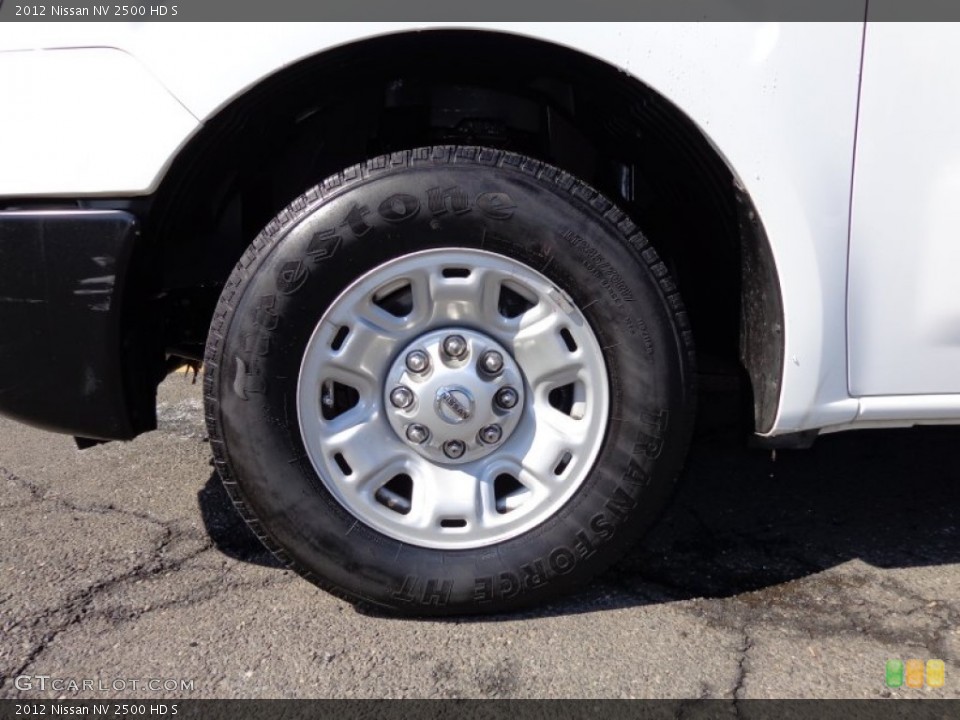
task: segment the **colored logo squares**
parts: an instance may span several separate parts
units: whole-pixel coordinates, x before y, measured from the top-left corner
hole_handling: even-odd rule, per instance
[[[924,687],[925,682],[928,687],[935,688],[943,687],[945,683],[945,665],[944,661],[937,659],[928,660],[925,666],[923,661],[916,659],[910,659],[905,662],[898,659],[891,659],[886,662],[885,669],[885,683],[887,687],[896,688],[904,686],[917,689]]]
[[[914,688],[922,688],[924,684],[924,663],[917,659],[908,659],[905,667],[906,683],[907,687]]]
[[[887,687],[896,688],[903,686],[904,676],[904,664],[901,660],[895,659],[891,659],[886,662],[885,680]]]
[[[941,660],[928,660],[926,666],[926,677],[927,685],[931,687],[943,687],[945,683],[945,663]]]

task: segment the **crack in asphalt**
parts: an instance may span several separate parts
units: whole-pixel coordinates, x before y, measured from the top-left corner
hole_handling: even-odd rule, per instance
[[[745,624],[742,630],[742,643],[738,650],[739,654],[737,662],[737,671],[734,680],[732,691],[732,697],[734,701],[734,707],[739,717],[739,710],[737,702],[746,697],[745,683],[749,671],[748,658],[748,653],[753,648],[754,643]]]
[[[214,543],[207,537],[201,547],[176,559],[165,557],[164,553],[176,540],[189,539],[189,534],[178,528],[176,521],[164,521],[148,513],[118,508],[111,504],[80,504],[46,492],[38,485],[0,465],[0,478],[16,484],[27,490],[31,498],[24,502],[5,506],[1,511],[34,503],[48,503],[60,509],[74,513],[102,515],[116,514],[149,523],[161,529],[163,534],[159,541],[146,550],[148,557],[123,572],[101,580],[72,593],[61,602],[35,616],[16,621],[4,630],[8,632],[17,627],[46,625],[38,642],[31,648],[23,662],[17,667],[0,670],[0,691],[6,686],[8,679],[22,674],[37,661],[62,632],[85,621],[101,618],[114,622],[129,622],[153,611],[175,606],[189,606],[214,597],[216,593],[210,592],[198,597],[192,593],[186,597],[163,603],[119,617],[115,608],[93,612],[89,611],[99,597],[124,584],[178,571],[185,563],[215,548]],[[5,596],[4,601],[14,596]]]
[[[286,572],[276,578],[257,582],[226,579],[222,576],[191,588],[185,596],[135,609],[127,609],[120,603],[93,610],[95,603],[115,589],[129,583],[160,577],[178,572],[187,562],[218,548],[209,537],[204,536],[201,546],[177,558],[166,557],[165,552],[179,540],[195,541],[201,538],[198,532],[195,537],[188,529],[179,528],[177,520],[165,521],[148,513],[118,508],[111,504],[81,504],[44,492],[40,486],[0,465],[0,478],[19,485],[29,492],[30,500],[0,508],[0,512],[34,503],[48,503],[68,512],[101,515],[117,514],[152,524],[162,530],[162,537],[146,550],[147,557],[125,571],[98,581],[72,593],[55,606],[45,609],[37,615],[15,621],[3,630],[7,633],[17,627],[42,627],[40,637],[18,666],[0,670],[0,690],[6,688],[8,680],[23,674],[38,661],[61,633],[83,623],[99,619],[115,625],[135,621],[150,613],[173,608],[189,608],[210,600],[228,591],[275,585],[294,581],[295,577]],[[0,605],[14,595],[6,594]]]
[[[780,587],[782,594],[771,598],[770,590],[748,593],[738,597],[719,599],[698,598],[689,603],[679,603],[682,610],[718,629],[724,629],[745,634],[747,626],[769,625],[782,629],[789,627],[811,639],[842,636],[858,639],[869,638],[881,644],[893,647],[927,649],[936,646],[941,649],[940,658],[950,662],[957,662],[957,655],[949,649],[948,636],[951,628],[957,627],[960,615],[947,608],[947,619],[932,614],[926,605],[898,614],[901,619],[916,615],[935,624],[935,629],[926,632],[914,626],[897,632],[885,626],[882,621],[891,619],[889,609],[872,610],[868,605],[858,606],[847,597],[825,607],[817,607],[809,600],[812,588],[804,588],[802,584],[811,582],[807,579],[788,582]],[[796,616],[784,611],[797,610]],[[752,639],[747,650],[753,647]]]
[[[119,508],[112,504],[103,505],[99,504],[81,505],[68,500],[58,495],[52,495],[44,491],[41,486],[18,475],[0,465],[0,478],[18,484],[27,490],[33,501],[42,502],[50,502],[67,510],[74,512],[97,514],[102,515],[119,514],[148,522],[166,529],[168,523],[146,512],[136,511]],[[8,509],[12,506],[0,507],[0,510]],[[25,503],[16,504],[22,507]]]
[[[41,614],[31,619],[34,626],[58,615],[66,615],[66,618],[46,630],[40,640],[28,654],[26,660],[18,667],[0,677],[0,689],[4,688],[8,679],[23,674],[45,651],[61,632],[72,626],[79,624],[85,619],[85,610],[93,603],[97,595],[132,578],[137,578],[150,573],[149,566],[172,540],[172,533],[168,530],[163,539],[151,552],[154,557],[142,562],[125,572],[95,583],[70,595],[56,607],[47,609]]]

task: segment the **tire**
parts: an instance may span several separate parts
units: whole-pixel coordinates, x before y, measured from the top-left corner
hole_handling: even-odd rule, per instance
[[[308,191],[270,222],[243,256],[225,286],[211,326],[205,360],[206,417],[217,469],[237,508],[263,542],[286,564],[316,584],[365,608],[405,615],[440,615],[503,612],[547,601],[589,579],[620,556],[654,523],[672,492],[689,440],[693,411],[693,350],[685,311],[667,269],[631,220],[593,189],[557,168],[509,152],[473,147],[432,147],[381,156],[347,169]]]

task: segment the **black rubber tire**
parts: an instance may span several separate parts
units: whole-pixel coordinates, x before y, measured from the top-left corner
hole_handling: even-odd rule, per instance
[[[441,146],[396,153],[353,166],[307,191],[269,223],[244,254],[225,286],[213,320],[206,350],[204,387],[208,428],[217,470],[243,518],[280,560],[320,586],[367,608],[409,615],[471,614],[506,611],[542,602],[580,584],[614,561],[654,523],[670,495],[687,449],[694,407],[692,338],[679,294],[665,267],[634,223],[598,192],[559,169],[513,153],[483,148]],[[558,513],[529,532],[496,545],[472,550],[435,550],[398,542],[356,521],[326,489],[307,457],[297,420],[296,386],[305,346],[326,307],[359,275],[397,256],[426,248],[477,247],[511,256],[552,279],[582,309],[603,348],[610,382],[610,418],[602,450],[590,475]],[[400,192],[422,199],[422,210],[408,223],[387,222],[377,210],[385,199]],[[459,188],[468,207],[428,207],[429,188]],[[476,202],[480,193],[505,193],[494,202]],[[354,211],[355,226],[344,221]]]

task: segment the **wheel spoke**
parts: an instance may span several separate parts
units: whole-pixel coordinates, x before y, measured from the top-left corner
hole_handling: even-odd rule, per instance
[[[538,410],[535,418],[531,418],[521,431],[519,430],[514,442],[504,449],[500,459],[509,465],[514,473],[527,473],[533,484],[544,489],[548,493],[555,492],[561,483],[554,471],[565,453],[570,452],[572,458],[587,438],[588,430],[585,423],[575,420],[552,408]]]
[[[433,305],[433,320],[461,324],[465,322],[475,322],[479,316],[478,312],[482,295],[482,287],[478,280],[478,273],[473,273],[469,276],[464,278],[458,277],[449,278],[444,276],[439,268],[434,268],[430,274],[430,292]]]
[[[539,413],[535,421],[536,427],[530,449],[521,460],[523,468],[550,485],[556,485],[554,470],[565,452],[574,451],[584,442],[587,434],[585,424],[552,409]]]
[[[533,512],[558,491],[558,485],[540,472],[526,468],[522,459],[502,456],[498,461],[486,469],[481,487],[484,497],[485,506],[489,508],[485,517],[488,525],[502,524],[516,519],[521,515]],[[498,510],[495,492],[496,479],[500,476],[506,476],[515,480],[520,486],[510,493],[510,498],[502,497],[503,507]]]
[[[476,326],[500,334],[514,332],[519,324],[517,319],[509,319],[500,314],[498,304],[501,285],[508,276],[487,268],[473,267],[467,277],[444,277],[442,266],[420,269],[409,274],[413,297],[414,309],[412,315],[417,325],[432,325],[458,323]]]
[[[385,432],[385,424],[379,416],[379,411],[362,408],[354,408],[329,423],[329,433],[324,440],[325,448],[331,457],[339,454],[350,469],[350,473],[343,473],[344,482],[353,492],[371,496],[378,486],[374,481],[383,477],[384,481],[389,479],[389,472],[394,469],[400,472],[408,453],[400,441]]]
[[[378,392],[384,370],[389,360],[396,351],[401,339],[399,335],[391,329],[370,321],[367,317],[360,317],[350,327],[350,331],[342,347],[329,359],[329,366],[345,376],[361,376],[367,381],[364,389],[375,393]]]
[[[503,275],[492,270],[482,270],[480,281],[480,298],[478,304],[481,320],[488,330],[506,332],[511,331],[517,323],[516,319],[511,320],[503,316],[499,309],[499,300],[503,279]]]
[[[417,328],[428,326],[434,316],[433,285],[433,271],[429,268],[417,268],[408,273],[407,277],[410,281],[413,305],[413,309],[410,317]]]
[[[555,315],[547,315],[520,330],[514,338],[514,356],[524,371],[528,383],[536,392],[542,386],[555,387],[576,381],[584,367],[582,351],[571,352],[564,343],[560,335],[562,325],[560,319]]]
[[[440,529],[443,521],[466,521],[468,529],[482,525],[484,516],[484,500],[478,479],[471,473],[461,470],[439,467],[421,459],[417,463],[413,473],[414,484],[413,515],[411,522],[421,528],[428,529]],[[455,525],[450,529],[456,529]]]
[[[419,317],[429,324],[448,323],[472,323],[477,321],[479,317],[478,311],[482,294],[482,286],[478,279],[478,273],[473,272],[466,277],[447,277],[443,275],[442,268],[437,266],[419,270],[412,278],[414,289],[414,304]]]
[[[378,305],[369,297],[355,307],[354,312],[345,319],[347,323],[358,321],[368,330],[384,338],[392,338],[398,341],[405,337],[409,329],[413,324],[410,316],[400,316],[394,315]]]

